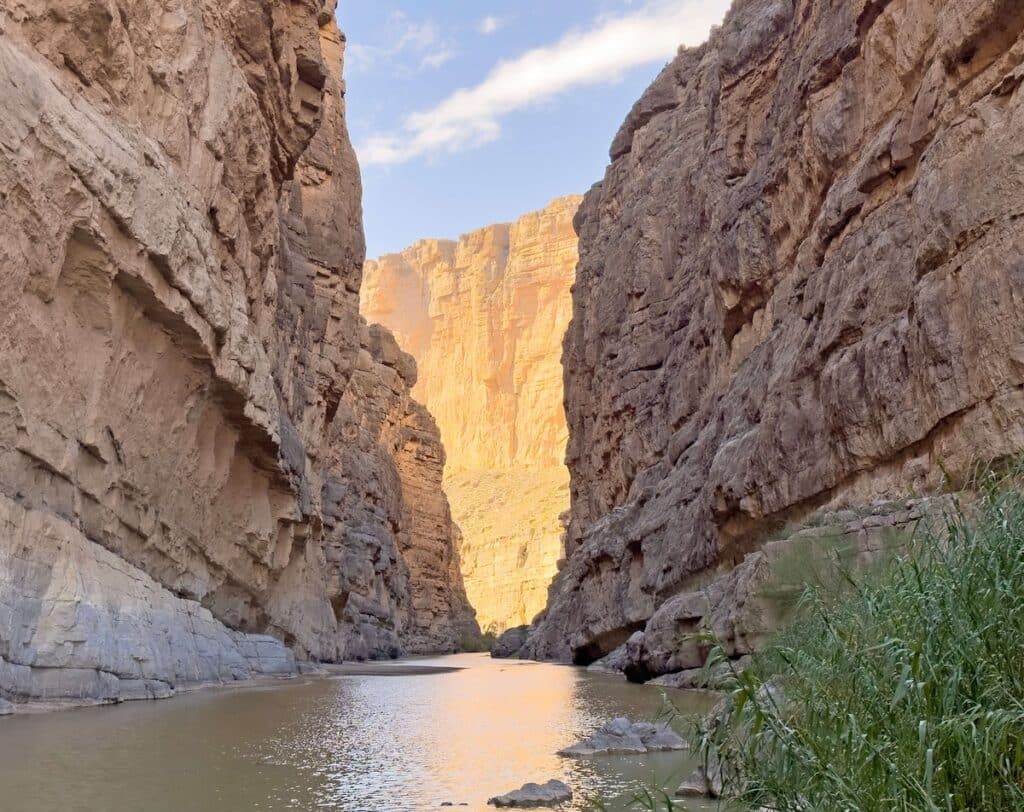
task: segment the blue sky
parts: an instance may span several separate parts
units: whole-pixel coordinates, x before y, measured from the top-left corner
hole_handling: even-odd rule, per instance
[[[635,100],[682,44],[698,44],[724,15],[727,0],[377,0],[340,0],[338,17],[349,43],[346,68],[349,125],[363,170],[365,219],[369,257],[400,250],[421,237],[452,237],[487,224],[511,220],[561,195],[583,192],[603,176],[611,140]]]

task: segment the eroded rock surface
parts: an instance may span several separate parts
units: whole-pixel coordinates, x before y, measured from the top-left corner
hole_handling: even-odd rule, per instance
[[[382,330],[370,330],[357,313],[363,254],[359,172],[344,126],[343,37],[334,22],[334,1],[19,2],[0,0],[0,300],[0,687],[12,698],[113,698],[162,693],[168,685],[294,670],[291,656],[325,660],[453,648],[462,627],[474,624],[458,575],[450,516],[441,489],[443,454],[434,424],[410,395],[416,366]]]
[[[364,316],[393,330],[401,347],[415,356],[421,374],[413,393],[436,417],[450,459],[444,484],[463,535],[461,554],[467,592],[483,628],[497,632],[532,620],[543,607],[562,547],[560,515],[568,508],[568,473],[563,463],[567,434],[562,399],[561,341],[571,315],[570,292],[578,254],[572,220],[582,198],[566,197],[511,224],[491,226],[465,235],[459,241],[423,240],[403,252],[366,263],[361,299]]]
[[[778,528],[824,507],[857,506],[945,487],[982,462],[1024,449],[1024,173],[1020,137],[1024,120],[1024,6],[1014,0],[854,0],[837,4],[801,0],[737,0],[722,27],[700,48],[681,51],[637,104],[614,141],[606,179],[588,194],[577,218],[581,255],[565,352],[572,514],[565,565],[552,590],[549,608],[527,648],[533,656],[588,662],[611,652],[671,602],[701,601],[688,596],[741,562]],[[677,616],[702,617],[706,607],[695,604]]]
[[[570,787],[563,782],[556,779],[552,779],[544,784],[528,783],[519,789],[506,794],[489,799],[488,804],[500,808],[530,808],[555,807],[571,801],[573,797],[573,793]]]
[[[713,687],[729,676],[724,662],[707,674],[703,672],[713,638],[728,658],[738,661],[763,647],[773,633],[785,624],[807,585],[826,588],[841,581],[843,572],[856,572],[902,552],[915,534],[927,530],[938,533],[944,520],[955,508],[950,500],[942,497],[870,504],[861,508],[862,513],[848,510],[817,515],[808,527],[785,532],[783,538],[767,541],[732,570],[713,578],[700,588],[684,591],[663,602],[642,630],[631,636],[625,647],[623,671],[633,681],[644,681],[659,675],[671,675],[677,678],[657,683],[677,687]]]
[[[625,718],[615,718],[606,723],[592,736],[574,745],[559,751],[559,755],[570,757],[579,757],[608,754],[636,754],[682,750],[687,748],[687,744],[669,725],[644,722],[632,722]]]

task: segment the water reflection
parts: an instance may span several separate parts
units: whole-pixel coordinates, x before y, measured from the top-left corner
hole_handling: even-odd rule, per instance
[[[0,721],[0,810],[61,810],[183,810],[314,809],[359,812],[438,809],[446,801],[470,810],[486,810],[486,799],[529,781],[560,777],[578,794],[572,809],[585,810],[587,797],[613,798],[612,809],[627,809],[630,794],[641,786],[675,787],[694,765],[681,754],[575,760],[558,757],[555,751],[580,739],[611,716],[653,719],[665,710],[663,691],[629,685],[620,679],[557,666],[497,661],[478,655],[460,655],[435,662],[466,667],[458,672],[411,676],[363,676],[290,683],[265,689],[201,693],[164,701]],[[703,696],[670,692],[683,711],[701,711],[709,702]]]

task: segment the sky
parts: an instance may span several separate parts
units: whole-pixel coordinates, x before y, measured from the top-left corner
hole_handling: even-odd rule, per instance
[[[362,166],[368,257],[399,251],[423,237],[450,238],[489,224],[511,221],[564,194],[583,193],[603,176],[612,139],[635,101],[682,45],[699,45],[724,15],[730,0],[339,0],[338,19],[347,37],[346,73],[349,128]]]

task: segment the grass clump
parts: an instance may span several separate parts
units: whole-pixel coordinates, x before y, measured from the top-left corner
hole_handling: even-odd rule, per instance
[[[844,590],[809,589],[799,605],[797,619],[756,659],[753,669],[733,675],[724,708],[699,730],[706,768],[720,774],[726,794],[748,807],[797,812],[856,809],[863,812],[1024,810],[1024,497],[1016,480],[989,481],[969,520],[960,512],[947,518],[944,532],[926,531],[882,571],[845,578]]]
[[[483,632],[479,634],[471,634],[463,635],[459,640],[457,644],[459,652],[466,653],[485,653],[490,651],[493,647],[498,637],[492,632]]]

